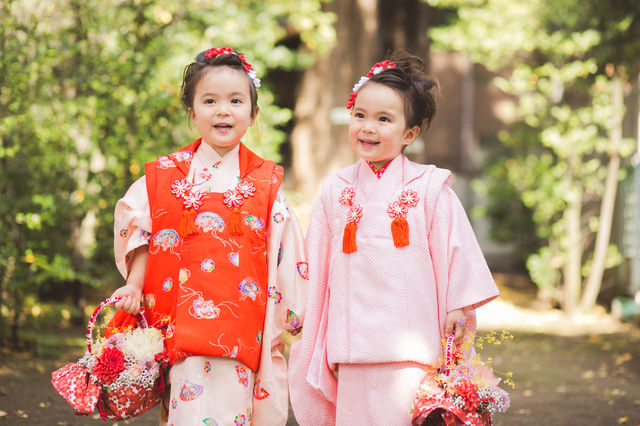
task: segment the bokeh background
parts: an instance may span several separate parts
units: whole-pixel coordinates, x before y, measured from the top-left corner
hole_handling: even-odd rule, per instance
[[[406,151],[411,159],[453,170],[455,185],[503,295],[478,313],[482,332],[507,328],[516,338],[487,351],[500,371],[514,371],[513,407],[495,424],[640,424],[640,334],[638,330],[640,301],[640,2],[633,0],[199,0],[176,2],[171,0],[0,0],[0,333],[0,424],[94,424],[98,420],[76,417],[48,384],[49,371],[83,354],[83,328],[93,308],[123,282],[113,263],[113,208],[128,186],[143,173],[144,163],[198,138],[178,100],[183,69],[199,51],[227,44],[246,55],[264,83],[259,90],[260,118],[246,136],[247,146],[285,166],[285,188],[304,227],[324,176],[356,160],[347,143],[348,112],[345,107],[352,85],[385,55],[402,48],[420,56],[440,86],[439,110],[433,125]],[[131,422],[154,424],[149,416]]]

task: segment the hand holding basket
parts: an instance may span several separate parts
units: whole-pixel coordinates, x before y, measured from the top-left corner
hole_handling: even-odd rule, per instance
[[[434,375],[427,375],[420,387],[414,403],[412,426],[456,426],[460,425],[479,426],[485,426],[492,425],[491,414],[497,412],[505,412],[509,405],[509,395],[497,386],[500,380],[496,378],[488,367],[478,360],[463,360],[460,352],[454,350],[454,334],[447,337],[444,351],[445,357],[443,364],[438,373]]]
[[[93,331],[98,314],[106,306],[119,299],[106,299],[97,307],[89,321],[87,329],[87,353],[76,363],[71,363],[62,368],[52,372],[52,384],[61,396],[75,408],[77,413],[85,415],[92,414],[97,406],[103,419],[120,420],[141,415],[160,402],[164,389],[164,370],[167,365],[167,355],[161,330],[149,327],[143,311],[138,316],[138,320],[135,326],[122,329],[116,328],[111,335],[94,340]]]

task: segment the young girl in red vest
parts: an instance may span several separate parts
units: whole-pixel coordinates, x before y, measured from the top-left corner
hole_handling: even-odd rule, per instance
[[[301,425],[366,425],[405,426],[411,424],[412,403],[420,382],[442,356],[442,339],[453,332],[458,342],[475,328],[474,309],[496,297],[498,292],[462,206],[451,188],[451,172],[409,161],[401,152],[429,125],[436,111],[436,83],[425,76],[423,63],[416,57],[404,55],[396,60],[378,63],[355,85],[348,104],[350,110],[349,143],[361,160],[328,178],[314,207],[306,239],[310,276],[307,311],[301,340],[292,345],[289,361],[291,401],[296,418]]]
[[[240,140],[256,118],[258,78],[243,55],[223,46],[202,52],[184,71],[181,99],[201,138],[186,147],[146,164],[145,175],[134,183],[115,207],[115,261],[127,282],[111,296],[123,298],[114,306],[131,314],[138,313],[142,301],[150,323],[163,326],[171,362],[166,423],[180,425],[210,424],[215,425],[284,425],[287,418],[287,374],[280,336],[283,331],[297,331],[304,306],[304,282],[307,277],[303,238],[296,218],[280,187],[283,168],[256,156]]]

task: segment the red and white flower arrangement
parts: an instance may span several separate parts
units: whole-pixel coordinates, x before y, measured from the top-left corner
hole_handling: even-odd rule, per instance
[[[509,394],[498,386],[502,379],[495,376],[492,369],[479,358],[471,348],[463,348],[453,349],[453,335],[447,339],[445,346],[445,357],[440,368],[433,374],[428,376],[420,386],[414,401],[414,424],[420,424],[433,411],[439,409],[443,410],[442,416],[456,417],[465,425],[484,425],[491,424],[491,414],[506,412],[510,405],[510,399]],[[511,373],[507,373],[508,378],[505,383],[512,386]]]
[[[149,409],[160,403],[164,388],[164,372],[168,366],[169,358],[166,350],[163,332],[159,328],[149,327],[143,311],[136,318],[120,310],[104,328],[102,337],[97,330],[94,338],[94,326],[101,310],[120,298],[106,299],[95,310],[89,321],[86,334],[87,350],[77,363],[72,363],[52,372],[52,383],[57,392],[72,405],[77,414],[87,415],[93,413],[97,406],[102,419],[120,420],[141,415]]]
[[[86,368],[93,383],[101,386],[107,390],[112,390],[136,385],[144,389],[151,389],[160,375],[167,362],[167,358],[162,331],[156,328],[135,328],[114,334],[107,338],[98,339],[77,363]]]

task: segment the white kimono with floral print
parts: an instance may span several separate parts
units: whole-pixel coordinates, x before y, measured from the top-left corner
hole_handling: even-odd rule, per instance
[[[283,352],[284,346],[280,336],[285,331],[294,331],[302,322],[305,310],[307,270],[303,236],[297,219],[281,188],[272,207],[267,237],[268,275],[268,285],[277,287],[282,296],[282,302],[277,304],[269,303],[266,311],[260,367],[255,377],[270,394],[265,398],[253,398],[251,415],[253,424],[262,425],[285,425],[288,413],[287,368]],[[116,264],[123,277],[127,278],[129,272],[127,262],[128,254],[138,247],[149,244],[151,221],[145,176],[133,183],[125,195],[116,205],[114,217],[114,248]],[[201,144],[195,154],[187,180],[194,183],[195,190],[205,192],[223,192],[234,187],[238,181],[239,169],[238,146],[221,158],[209,145]],[[298,316],[288,316],[289,311],[294,312]]]

